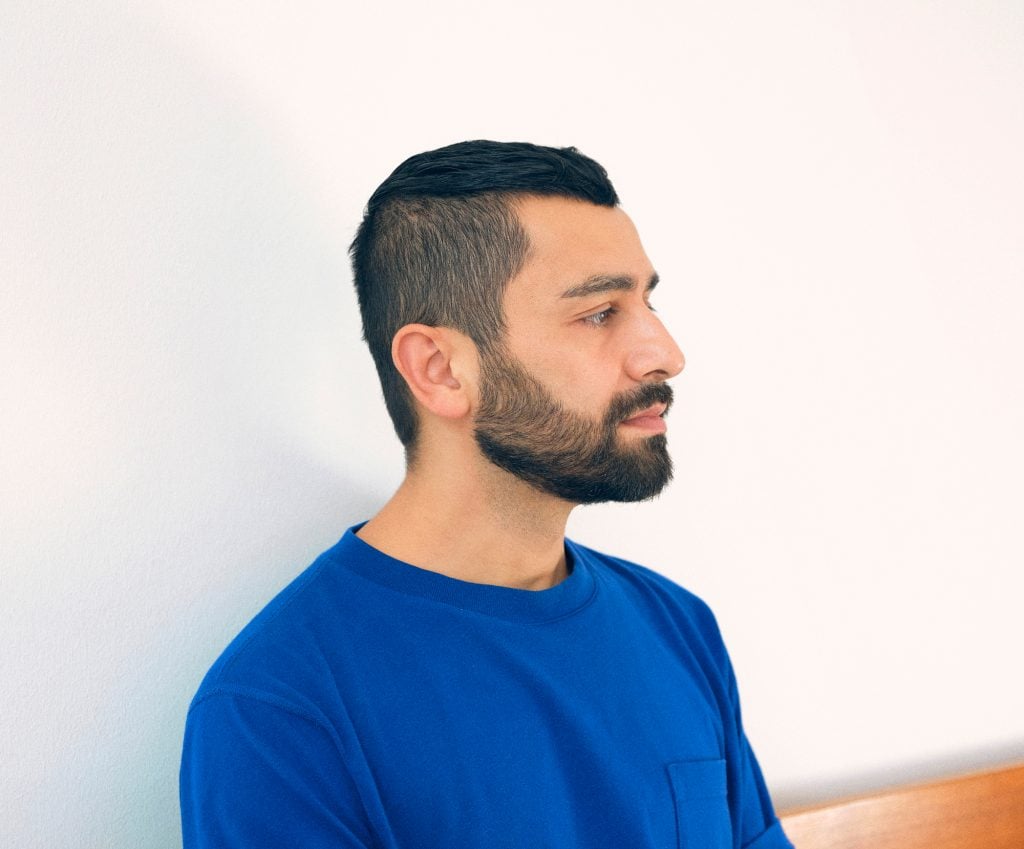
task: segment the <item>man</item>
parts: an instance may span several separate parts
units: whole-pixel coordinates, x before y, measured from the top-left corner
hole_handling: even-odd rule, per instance
[[[406,480],[377,516],[352,528],[250,623],[212,668],[190,707],[180,776],[185,847],[513,847],[788,848],[742,728],[735,679],[712,614],[702,602],[658,573],[579,545],[563,536],[568,515],[577,504],[652,499],[671,478],[664,416],[673,399],[667,381],[683,370],[684,357],[653,311],[650,298],[658,278],[603,168],[575,150],[479,141],[453,145],[409,158],[374,192],[351,250],[364,331],[407,462]]]

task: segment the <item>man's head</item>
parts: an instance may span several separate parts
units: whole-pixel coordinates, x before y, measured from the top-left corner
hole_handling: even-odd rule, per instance
[[[528,250],[528,241],[513,208],[513,197],[524,194],[573,198],[613,207],[619,200],[603,168],[573,148],[557,149],[529,144],[469,141],[418,154],[404,161],[372,194],[350,251],[365,336],[381,381],[385,402],[398,436],[410,458],[414,453],[419,428],[411,394],[392,361],[391,343],[397,329],[411,323],[451,327],[469,336],[482,352],[498,342],[504,330],[502,299],[505,287],[520,269]]]
[[[575,150],[481,141],[458,144],[409,158],[373,194],[351,250],[364,331],[382,382],[386,404],[411,465],[414,461],[422,425],[406,378],[396,367],[393,346],[410,326],[454,329],[472,341],[480,362],[478,406],[473,434],[482,453],[493,463],[544,490],[572,501],[635,500],[655,494],[671,475],[664,438],[655,430],[620,425],[623,419],[655,404],[668,405],[672,393],[662,382],[682,368],[682,355],[651,313],[647,298],[655,278],[629,218],[617,208],[617,196],[602,167]]]

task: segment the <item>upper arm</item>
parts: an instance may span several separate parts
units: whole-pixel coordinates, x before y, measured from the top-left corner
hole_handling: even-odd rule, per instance
[[[326,727],[300,711],[254,697],[230,693],[208,695],[192,707],[187,720],[180,775],[180,791],[184,849],[249,849],[290,846],[306,849],[366,849],[374,844],[358,792],[344,762],[337,743]]]

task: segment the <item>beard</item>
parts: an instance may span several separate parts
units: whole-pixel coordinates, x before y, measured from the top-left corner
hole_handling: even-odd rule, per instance
[[[618,428],[622,421],[656,403],[672,404],[672,389],[664,383],[647,383],[630,392],[614,397],[601,422],[567,409],[510,354],[499,349],[481,354],[480,408],[475,423],[474,437],[482,453],[490,462],[541,491],[576,504],[643,501],[656,497],[672,478],[672,465],[664,433],[627,441],[619,439]]]

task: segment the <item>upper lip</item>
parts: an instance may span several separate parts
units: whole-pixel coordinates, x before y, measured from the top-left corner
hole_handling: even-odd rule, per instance
[[[625,419],[625,422],[636,418],[657,416],[659,417],[663,415],[667,409],[667,404],[661,403],[655,404]]]

